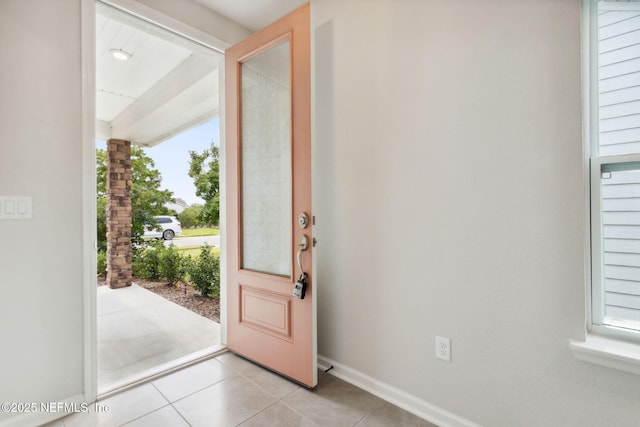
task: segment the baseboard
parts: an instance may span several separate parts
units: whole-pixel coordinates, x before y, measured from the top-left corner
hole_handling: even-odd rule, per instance
[[[387,384],[349,367],[341,364],[326,357],[318,355],[318,368],[324,371],[330,368],[332,368],[327,372],[373,394],[380,398],[441,427],[480,427],[479,425],[435,406],[391,385]]]
[[[35,427],[43,425],[59,419],[72,413],[87,410],[91,410],[94,404],[86,404],[84,395],[78,395],[69,398],[54,402],[35,403],[35,406],[27,408],[22,407],[14,409],[21,411],[10,418],[0,421],[0,427]],[[68,412],[64,411],[65,406],[71,411]],[[26,410],[32,410],[32,412],[26,412]]]

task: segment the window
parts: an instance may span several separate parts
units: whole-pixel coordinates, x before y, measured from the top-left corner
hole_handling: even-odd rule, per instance
[[[640,1],[613,2],[590,0],[590,12],[589,93],[590,107],[588,112],[590,157],[591,235],[591,328],[600,333],[621,335],[627,338],[640,340]]]

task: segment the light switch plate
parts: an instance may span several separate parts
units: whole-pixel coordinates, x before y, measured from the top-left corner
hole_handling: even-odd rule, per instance
[[[0,196],[0,220],[15,219],[32,219],[32,196]]]

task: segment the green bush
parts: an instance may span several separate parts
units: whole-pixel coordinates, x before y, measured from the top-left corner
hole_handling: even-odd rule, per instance
[[[205,244],[201,249],[199,257],[189,263],[189,268],[188,270],[190,281],[194,286],[194,288],[200,292],[202,296],[207,296],[218,299],[220,291],[220,266],[219,257],[213,254],[211,248]]]
[[[107,261],[106,251],[98,251],[97,254],[97,275],[100,277],[105,277],[106,275]]]
[[[184,279],[186,273],[188,261],[186,257],[177,250],[173,244],[169,248],[159,251],[159,261],[158,270],[160,278],[167,280],[169,285],[175,285],[180,280]]]
[[[203,208],[201,205],[191,205],[182,211],[178,216],[183,228],[188,228],[201,227],[203,224],[200,218]]]
[[[161,277],[159,268],[161,255],[165,249],[163,242],[159,240],[153,240],[145,243],[145,247],[141,250],[135,250],[133,253],[132,268],[132,272],[134,276],[140,277],[153,280],[157,280]]]

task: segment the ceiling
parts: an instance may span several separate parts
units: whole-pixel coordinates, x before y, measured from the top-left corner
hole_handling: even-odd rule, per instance
[[[140,146],[149,147],[163,142],[180,133],[210,120],[218,115],[219,89],[218,69],[224,62],[221,54],[110,6],[97,1],[96,37],[96,139],[124,139]],[[194,0],[206,7],[254,31],[267,25],[302,5],[307,0]],[[113,49],[124,51],[131,55],[126,61],[117,59],[111,54]]]
[[[195,1],[220,14],[236,22],[253,31],[257,31],[297,8],[308,2],[308,0],[195,0]]]

